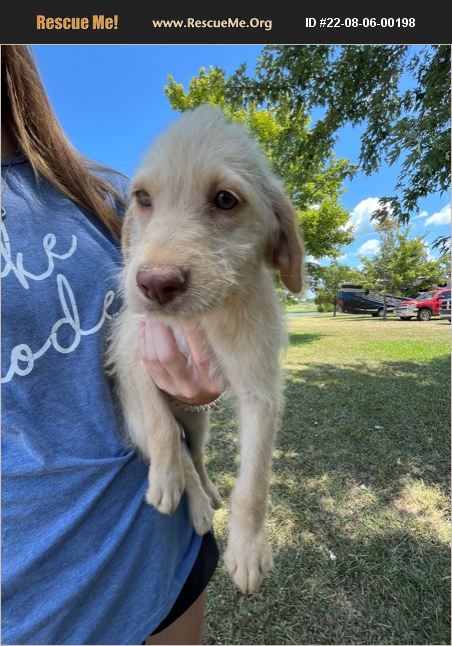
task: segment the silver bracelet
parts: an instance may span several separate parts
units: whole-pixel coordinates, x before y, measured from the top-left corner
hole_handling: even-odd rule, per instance
[[[187,412],[204,412],[210,410],[218,410],[218,405],[222,398],[224,393],[221,393],[216,399],[211,402],[207,404],[201,405],[191,405],[172,397],[172,400],[175,406]]]

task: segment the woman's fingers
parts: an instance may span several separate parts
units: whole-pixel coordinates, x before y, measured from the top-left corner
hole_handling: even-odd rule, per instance
[[[148,329],[147,322],[140,323],[139,336],[140,355],[145,364],[149,374],[159,388],[166,391],[168,383],[169,376],[164,366],[160,364],[153,341],[153,336]]]
[[[208,374],[211,363],[212,351],[205,333],[197,323],[188,323],[183,325],[184,334],[189,346],[191,357],[194,365],[201,374]]]
[[[161,323],[152,321],[145,321],[140,330],[141,356],[145,361],[152,376],[157,385],[162,388],[162,382],[166,386],[162,389],[174,388],[173,382],[182,384],[191,379],[191,374],[187,359],[184,354],[180,351],[171,328]]]
[[[158,322],[146,320],[140,325],[140,353],[150,375],[158,387],[174,397],[193,404],[206,403],[215,399],[224,390],[223,379],[217,376],[212,377],[209,373],[212,353],[205,334],[196,324],[184,325],[184,332],[190,349],[191,361],[189,361],[177,344],[172,328]]]

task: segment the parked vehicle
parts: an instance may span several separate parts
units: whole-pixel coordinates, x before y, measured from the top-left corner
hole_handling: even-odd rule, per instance
[[[449,299],[443,299],[442,301],[440,313],[440,317],[441,319],[445,319],[451,322],[451,298],[447,298]]]
[[[418,294],[416,298],[408,300],[400,304],[394,309],[394,313],[402,320],[409,320],[415,317],[419,320],[424,321],[428,321],[434,316],[439,316],[442,304],[444,300],[450,299],[451,295],[451,288],[442,288]]]
[[[349,283],[339,283],[337,297],[338,311],[345,313],[362,314],[370,314],[373,316],[383,316],[384,300],[383,296],[371,290],[366,289],[361,285],[357,285]],[[393,312],[395,307],[400,303],[408,299],[391,295],[386,295],[386,312]]]
[[[402,303],[394,309],[394,314],[400,318],[400,320],[410,320],[417,317],[418,311],[417,303],[414,299],[411,301],[406,303]]]

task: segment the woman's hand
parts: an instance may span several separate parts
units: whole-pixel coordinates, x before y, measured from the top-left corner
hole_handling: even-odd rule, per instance
[[[200,405],[207,404],[215,400],[224,391],[224,384],[222,379],[218,377],[212,378],[209,374],[211,359],[206,351],[209,346],[204,333],[197,324],[184,324],[183,329],[191,353],[191,361],[182,353],[177,344],[172,329],[161,323],[147,320],[140,325],[140,353],[150,375],[158,387],[173,397],[190,405]]]

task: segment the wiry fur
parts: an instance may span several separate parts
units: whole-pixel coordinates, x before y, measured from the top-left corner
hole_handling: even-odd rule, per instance
[[[235,399],[240,419],[241,451],[240,472],[232,494],[228,544],[224,557],[225,564],[239,588],[247,592],[254,591],[273,561],[264,528],[271,468],[272,447],[281,407],[282,380],[279,365],[279,352],[286,338],[280,303],[274,288],[273,270],[278,270],[284,283],[291,291],[298,292],[301,287],[302,247],[292,206],[268,168],[267,162],[239,125],[228,122],[219,110],[203,105],[174,123],[152,148],[133,181],[132,196],[137,189],[147,190],[152,199],[152,208],[142,208],[133,197],[124,222],[123,245],[125,261],[123,284],[126,307],[117,319],[109,351],[109,359],[117,373],[128,432],[133,442],[151,462],[147,500],[163,513],[171,513],[177,506],[182,490],[186,487],[193,524],[199,533],[207,531],[220,498],[204,470],[202,455],[208,427],[208,415],[184,413],[171,405],[171,400],[154,385],[139,356],[138,333],[140,321],[149,316],[156,317],[172,327],[180,340],[180,321],[192,319],[200,323],[215,354],[215,364],[222,372]],[[136,273],[141,267],[182,267],[189,275],[188,288],[164,306],[157,306],[143,296],[136,284]],[[229,190],[239,197],[239,205],[230,212],[214,207],[213,198],[220,190]],[[193,463],[180,440],[180,429],[175,417],[182,423],[187,435]]]

